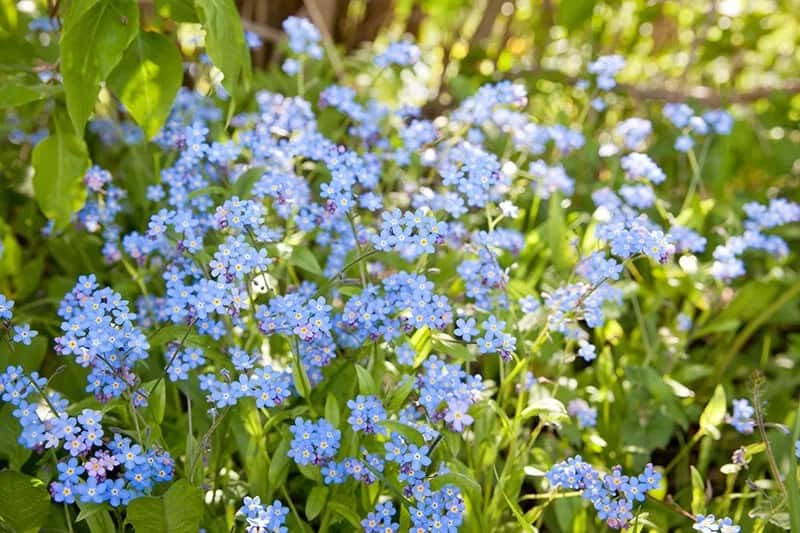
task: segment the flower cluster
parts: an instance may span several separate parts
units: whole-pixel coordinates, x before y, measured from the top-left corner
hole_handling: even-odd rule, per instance
[[[61,302],[58,313],[64,321],[61,326],[63,335],[55,339],[57,353],[66,356],[72,356],[79,365],[90,370],[86,390],[102,401],[120,397],[124,392],[136,389],[137,379],[132,369],[136,361],[147,359],[149,346],[146,335],[132,322],[137,318],[121,295],[109,288],[99,288],[95,275],[81,276],[76,285]],[[147,395],[138,390],[135,396],[138,405],[146,404]]]
[[[290,508],[284,506],[279,500],[275,500],[272,504],[264,506],[259,496],[251,497],[244,497],[242,507],[237,511],[237,515],[243,517],[246,522],[246,533],[288,533],[288,528],[284,525]]]
[[[623,474],[620,466],[614,467],[610,473],[604,473],[585,463],[579,455],[554,465],[545,476],[553,489],[563,488],[582,491],[582,497],[591,502],[598,513],[598,517],[606,522],[608,526],[614,529],[622,529],[628,526],[633,517],[632,513],[634,505],[645,500],[647,492],[659,488],[662,477],[649,463],[638,476],[628,476]]]
[[[707,515],[698,514],[695,518],[695,522],[693,525],[693,529],[702,533],[738,533],[741,531],[741,527],[734,524],[731,518],[728,517],[717,519],[713,514]]]
[[[293,436],[288,454],[298,465],[324,465],[334,458],[340,446],[341,432],[322,417],[315,422],[309,421],[297,417],[290,429]]]
[[[728,280],[745,275],[745,266],[740,256],[749,249],[761,250],[779,258],[788,255],[789,251],[788,246],[782,238],[776,235],[767,235],[762,231],[800,221],[800,204],[795,203],[781,198],[770,200],[768,206],[754,202],[747,203],[744,208],[748,218],[745,222],[745,232],[741,235],[731,237],[724,245],[719,245],[714,249],[713,256],[715,260],[711,268],[712,275],[717,279]]]
[[[753,433],[755,426],[755,421],[753,417],[755,410],[747,399],[735,399],[733,402],[733,413],[727,417],[727,422],[739,432],[745,434],[749,434]]]

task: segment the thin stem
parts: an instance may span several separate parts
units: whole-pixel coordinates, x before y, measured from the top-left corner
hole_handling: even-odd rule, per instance
[[[63,507],[64,509],[65,520],[69,533],[74,533],[72,522],[71,515],[69,511],[69,505],[65,503]]]
[[[352,231],[357,251],[359,256],[364,255],[360,244],[358,238],[358,234],[355,222],[350,212],[347,212],[347,218]],[[366,288],[367,283],[366,276],[366,268],[363,262],[358,262],[361,280],[362,288]]]
[[[681,449],[675,457],[670,462],[665,469],[664,474],[668,474],[684,457],[691,449],[705,434],[703,431],[698,431]]]
[[[761,404],[760,389],[764,379],[762,375],[756,371],[753,377],[753,403],[756,425],[758,427],[761,438],[765,446],[765,451],[772,474],[782,493],[785,499],[787,496],[787,490],[778,467],[770,442],[767,436],[766,431]]]

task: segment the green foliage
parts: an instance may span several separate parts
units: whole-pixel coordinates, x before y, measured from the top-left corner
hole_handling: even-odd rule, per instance
[[[50,505],[50,496],[44,483],[38,479],[15,471],[5,470],[0,473],[0,519],[18,533],[38,531],[46,518]]]
[[[203,514],[203,498],[202,491],[185,480],[178,480],[160,497],[148,496],[135,499],[129,504],[127,518],[128,522],[132,525],[137,533],[196,533]]]
[[[64,81],[67,108],[76,131],[82,133],[86,122],[92,112],[99,90],[99,84],[107,78],[123,57],[124,52],[137,35],[139,23],[139,9],[135,0],[78,0],[73,2],[64,19],[64,25],[60,51],[61,69]]]
[[[144,131],[147,138],[152,138],[161,128],[169,113],[173,101],[182,82],[183,68],[180,54],[170,39],[158,33],[142,31],[133,40],[116,68],[111,74],[108,80],[109,85],[125,106],[128,111]]]
[[[206,49],[213,62],[222,72],[224,76],[222,83],[228,93],[239,99],[248,91],[252,76],[249,52],[245,40],[241,21],[233,0],[195,0],[195,5],[199,19],[206,29]]]
[[[34,186],[36,199],[43,213],[54,221],[56,228],[62,229],[68,224],[73,213],[83,206],[86,196],[86,190],[82,182],[83,175],[90,165],[87,149],[82,138],[74,133],[66,122],[57,116],[55,122],[55,132],[36,146],[33,152],[32,162],[35,170]]]

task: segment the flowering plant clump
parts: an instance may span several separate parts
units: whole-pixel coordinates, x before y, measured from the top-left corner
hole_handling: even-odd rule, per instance
[[[106,0],[72,5],[64,19],[34,18],[24,34],[61,42],[61,71],[44,81],[67,91],[41,110],[49,130],[30,134],[18,119],[12,134],[16,144],[31,145],[36,205],[23,211],[24,234],[3,222],[2,269],[16,264],[18,275],[1,278],[0,475],[0,519],[12,528],[105,531],[385,532],[671,530],[731,533],[800,524],[797,471],[800,418],[769,409],[779,394],[797,391],[797,379],[778,380],[776,369],[793,369],[800,353],[777,333],[797,324],[798,275],[795,250],[800,206],[779,186],[719,207],[703,180],[739,123],[731,110],[687,102],[653,103],[632,113],[618,88],[627,63],[619,54],[588,58],[568,104],[581,112],[557,120],[541,110],[535,90],[521,81],[491,81],[433,116],[402,91],[386,98],[382,86],[398,88],[427,69],[425,49],[408,38],[377,45],[363,65],[369,84],[339,72],[336,83],[322,83],[327,53],[337,53],[311,20],[290,16],[281,25],[289,42],[285,60],[268,75],[276,84],[251,90],[248,49],[262,45],[236,18],[214,11],[215,2],[198,1],[192,15],[206,28],[205,38],[180,36],[184,59],[165,35],[133,28],[111,69],[74,66],[73,32],[100,17]],[[48,248],[30,263],[52,278],[40,288],[23,284],[20,243],[38,239]],[[185,60],[186,83],[153,75],[136,54],[154,53],[168,70],[173,53]],[[96,76],[88,104],[74,92],[75,69]],[[66,197],[54,200],[46,182],[54,174]],[[21,502],[41,510],[29,523],[19,517]],[[120,2],[129,23],[139,20],[135,2]],[[149,83],[161,88],[146,102],[136,95]],[[761,334],[756,365],[748,360],[751,341]],[[769,374],[783,387],[769,393]]]

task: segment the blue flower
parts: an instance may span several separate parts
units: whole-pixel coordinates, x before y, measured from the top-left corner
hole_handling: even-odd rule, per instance
[[[14,330],[13,341],[25,345],[30,345],[32,339],[38,335],[38,331],[34,330],[30,328],[29,324],[22,324],[20,325],[15,325],[13,329]]]

